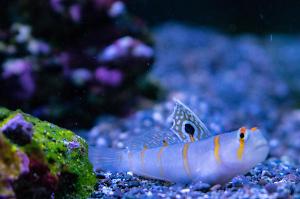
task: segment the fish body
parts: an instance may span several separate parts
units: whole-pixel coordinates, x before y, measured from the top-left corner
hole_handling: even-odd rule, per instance
[[[212,135],[198,118],[192,119],[181,118],[180,113],[178,117],[173,114],[174,121],[171,130],[167,130],[163,133],[155,133],[147,136],[135,137],[130,144],[133,147],[121,150],[104,148],[94,150],[90,156],[92,161],[96,167],[107,170],[114,171],[131,171],[138,175],[180,183],[189,183],[193,181],[198,180],[211,184],[224,183],[228,181],[235,176],[240,174],[244,174],[257,164],[265,159],[269,150],[267,142],[260,130],[256,128],[248,129],[244,127],[234,131],[217,135]],[[178,101],[177,107],[174,111],[175,115],[178,108],[182,109],[195,116],[187,107]],[[180,134],[176,129],[176,124],[184,126],[180,128]],[[176,117],[183,120],[184,121],[177,122]],[[176,135],[175,139],[172,135]]]

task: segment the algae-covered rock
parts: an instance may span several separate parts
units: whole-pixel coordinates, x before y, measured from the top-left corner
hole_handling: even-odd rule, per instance
[[[94,187],[96,180],[92,167],[88,159],[88,147],[84,140],[70,131],[59,127],[50,123],[42,121],[20,111],[10,111],[4,108],[0,108],[0,198],[87,198]]]

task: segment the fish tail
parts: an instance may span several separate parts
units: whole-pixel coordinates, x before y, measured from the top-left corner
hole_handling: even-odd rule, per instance
[[[116,149],[104,147],[90,146],[89,149],[89,158],[92,163],[94,167],[94,169],[100,169],[108,171],[117,172],[123,171],[122,170],[122,161],[123,150],[121,149]]]

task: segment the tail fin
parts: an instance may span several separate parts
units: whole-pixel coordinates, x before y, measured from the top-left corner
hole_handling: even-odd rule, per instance
[[[103,147],[91,146],[89,148],[89,158],[92,163],[94,167],[94,169],[101,169],[114,172],[117,172],[122,170],[122,163],[121,165],[123,149],[116,149]]]

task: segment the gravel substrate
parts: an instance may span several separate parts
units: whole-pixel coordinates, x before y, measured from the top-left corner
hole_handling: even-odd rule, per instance
[[[167,99],[124,119],[106,116],[100,118],[96,126],[91,130],[87,139],[91,145],[124,148],[124,142],[130,137],[149,130],[168,128],[169,124],[165,121],[173,109],[172,98],[176,97],[188,105],[200,118],[212,132],[217,133],[233,130],[245,125],[249,127],[256,126],[261,128],[270,141],[270,154],[267,160],[255,167],[245,175],[237,176],[225,185],[210,185],[200,182],[187,185],[181,185],[139,177],[129,173],[113,173],[97,171],[99,180],[96,189],[90,198],[117,198],[121,197],[130,198],[194,198],[198,197],[209,198],[300,198],[300,155],[300,109],[297,110],[297,97],[300,86],[297,74],[300,74],[300,68],[296,69],[299,52],[296,43],[300,45],[300,41],[282,36],[276,36],[259,38],[251,35],[232,37],[224,35],[208,30],[194,28],[173,24],[167,24],[156,29],[155,34],[157,46],[157,60],[151,75],[160,82],[167,92]]]

